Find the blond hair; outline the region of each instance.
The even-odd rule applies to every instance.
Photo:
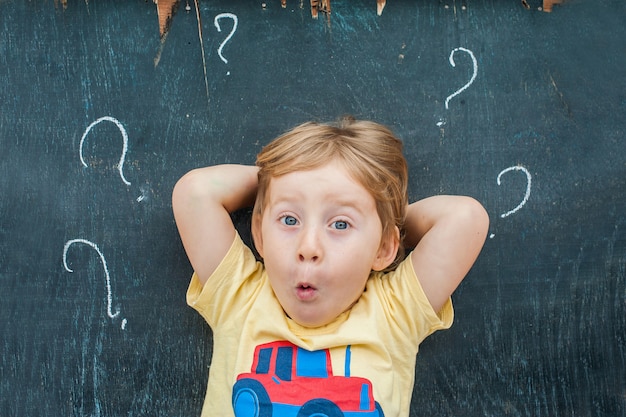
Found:
[[[383,237],[391,237],[398,239],[399,249],[395,260],[387,269],[393,269],[404,255],[402,236],[398,236],[396,229],[402,231],[408,202],[407,197],[408,169],[402,152],[403,144],[386,126],[370,121],[357,121],[350,117],[344,117],[336,124],[322,124],[310,122],[299,125],[271,142],[258,154],[256,164],[259,168],[257,197],[254,210],[254,216],[258,221],[262,216],[271,179],[296,171],[303,171],[317,168],[331,161],[338,161],[342,163],[355,180],[370,192],[376,202],[377,212],[381,221]]]

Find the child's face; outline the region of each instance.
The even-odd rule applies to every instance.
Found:
[[[259,230],[257,230],[255,242],[259,252],[263,257],[271,285],[285,312],[300,325],[311,327],[321,326],[329,323],[356,302],[362,293],[371,270],[381,270],[388,266],[394,258],[397,247],[394,243],[382,245],[382,227],[374,198],[362,185],[353,179],[342,165],[335,161],[318,168],[306,171],[296,171],[271,180]]]

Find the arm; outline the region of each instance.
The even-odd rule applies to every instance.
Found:
[[[405,241],[407,247],[416,247],[410,255],[418,278],[434,310],[439,311],[468,272],[478,256],[486,238],[489,222],[488,215],[480,203],[469,197],[441,195],[424,199],[409,205],[405,225],[406,236]]]
[[[234,239],[235,229],[229,214],[235,210],[253,205],[257,187],[257,168],[253,166],[233,165],[217,165],[193,170],[182,177],[173,188],[172,202],[175,220],[187,255],[200,281],[204,284],[217,267],[228,251]]]

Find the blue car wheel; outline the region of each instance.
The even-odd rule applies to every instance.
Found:
[[[236,382],[233,388],[232,401],[234,413],[236,417],[272,417],[272,405],[266,390],[259,382],[252,379],[243,379]]]
[[[332,402],[328,400],[322,399],[315,399],[305,403],[299,411],[296,417],[343,417],[344,415],[338,406]]]

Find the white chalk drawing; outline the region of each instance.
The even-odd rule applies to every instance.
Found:
[[[230,33],[228,35],[221,43],[217,51],[219,56],[224,63],[228,63],[228,60],[224,57],[222,52],[225,45],[232,37],[237,29],[238,23],[238,18],[235,14],[229,13],[221,13],[216,15],[214,19],[214,24],[218,31],[221,32],[221,27],[218,21],[223,18],[229,18],[233,20],[233,26]]]
[[[451,51],[449,58],[450,66],[455,67],[456,65],[454,59],[454,55],[456,51],[461,51],[465,52],[469,54],[472,60],[473,64],[473,73],[471,79],[463,86],[447,97],[445,101],[445,108],[448,109],[450,100],[458,95],[465,90],[473,83],[477,76],[478,70],[478,66],[477,61],[472,51],[468,49],[462,47],[458,47]]]
[[[123,171],[123,166],[128,146],[128,136],[126,131],[123,125],[116,119],[107,115],[96,120],[89,125],[83,134],[80,141],[79,150],[79,154],[81,162],[84,167],[89,167],[88,166],[84,159],[83,154],[83,148],[84,142],[91,129],[95,126],[102,122],[106,121],[114,123],[119,129],[123,139],[123,146],[121,156],[117,167],[121,178],[123,182],[127,185],[131,184],[125,177]]]
[[[67,253],[71,245],[79,243],[87,245],[93,248],[99,255],[105,274],[105,281],[107,293],[107,314],[112,320],[119,316],[120,312],[118,309],[114,314],[112,308],[112,298],[111,281],[106,261],[102,253],[96,244],[86,239],[73,239],[66,242],[63,252],[63,265],[68,272],[72,273],[74,271],[67,265]],[[124,330],[128,321],[124,318],[121,324],[121,328]]]
[[[509,167],[500,172],[497,178],[497,184],[501,186],[501,179],[502,175],[508,172],[513,171],[521,171],[526,175],[527,179],[527,185],[525,194],[523,200],[514,208],[500,215],[501,218],[504,218],[510,215],[515,213],[519,210],[525,205],[529,198],[531,193],[532,177],[529,171],[525,167],[517,165]]]

